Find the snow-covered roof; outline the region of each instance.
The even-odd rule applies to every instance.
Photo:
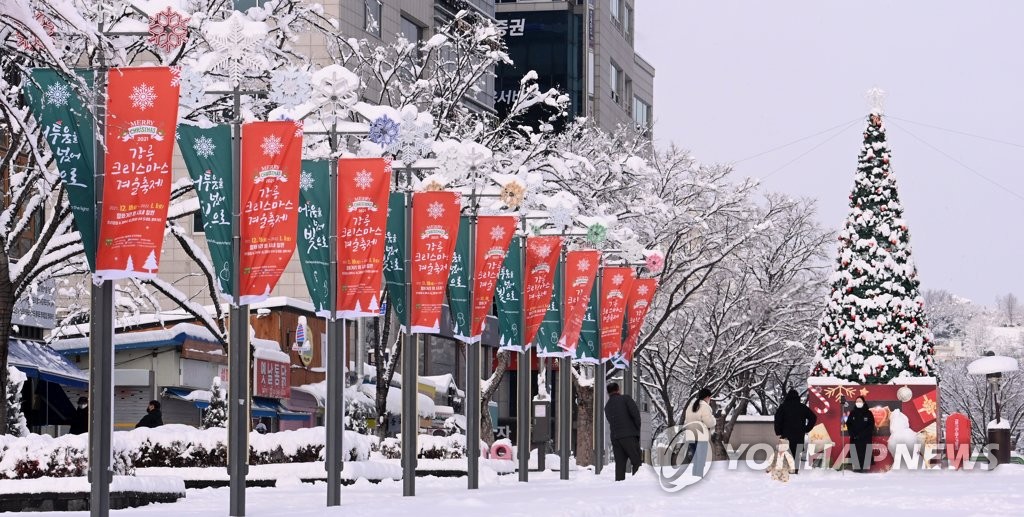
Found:
[[[290,364],[291,360],[290,355],[282,351],[279,344],[275,341],[271,340],[256,338],[249,338],[254,351],[253,358],[263,359],[276,362]]]
[[[446,393],[449,387],[455,387],[456,391],[459,396],[465,396],[465,392],[458,388],[453,375],[451,374],[442,374],[444,375],[430,376],[420,376],[418,379],[423,382],[432,384],[439,392]]]
[[[986,356],[975,360],[970,363],[967,368],[969,374],[976,375],[983,375],[1006,372],[1017,371],[1019,367],[1016,359],[1011,357],[1003,356]]]
[[[116,333],[113,337],[114,348],[144,348],[177,345],[181,345],[187,338],[212,343],[219,342],[208,329],[199,325],[188,323],[179,323],[169,328],[125,333]],[[58,339],[50,344],[52,348],[65,355],[88,352],[90,344],[90,337],[81,337],[68,339]]]
[[[80,369],[55,350],[46,344],[21,340],[9,340],[9,348],[8,365],[16,367],[34,377],[40,377],[60,384],[80,386],[88,384],[88,373]]]

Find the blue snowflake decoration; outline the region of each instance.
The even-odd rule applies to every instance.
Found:
[[[382,115],[371,123],[368,136],[369,140],[385,148],[390,148],[398,139],[401,125],[386,115]]]

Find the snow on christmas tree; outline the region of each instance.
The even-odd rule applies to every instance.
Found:
[[[151,273],[158,269],[157,258],[156,260],[155,250],[151,250],[150,254],[147,257],[143,265],[143,269],[144,269]]]
[[[7,400],[7,411],[4,422],[3,434],[7,434],[15,436],[27,436],[29,433],[26,420],[22,408],[22,402],[21,397],[22,385],[27,379],[24,373],[12,366],[8,366],[8,377],[6,394]]]
[[[925,315],[923,298],[919,291],[919,282],[909,243],[909,234],[890,165],[890,155],[883,123],[879,91],[874,89],[875,104],[869,117],[850,202],[850,213],[839,236],[838,268],[831,278],[831,296],[819,324],[819,340],[812,368],[812,376],[835,377],[863,384],[885,383],[896,377],[918,377],[934,375],[933,346]]]
[[[227,419],[227,404],[226,395],[221,386],[221,379],[218,377],[213,377],[211,388],[211,396],[210,405],[204,413],[202,423],[203,428],[222,427],[226,427]]]

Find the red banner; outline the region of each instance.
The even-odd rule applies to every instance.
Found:
[[[338,265],[337,316],[342,318],[371,317],[379,316],[385,239],[384,239],[391,175],[391,166],[389,161],[383,158],[343,158],[338,161]]]
[[[567,252],[566,257],[564,283],[564,300],[563,333],[558,342],[558,346],[564,350],[571,352],[575,351],[579,338],[600,260],[602,254],[597,250],[577,250]]]
[[[603,277],[601,285],[600,345],[602,362],[610,359],[619,353],[622,341],[622,333],[623,323],[627,302],[627,297],[631,291],[634,275],[633,269],[628,267],[610,267],[604,269]]]
[[[526,256],[524,288],[525,333],[524,338],[526,345],[530,346],[546,314],[550,304],[553,290],[553,282],[562,247],[562,238],[557,236],[535,236],[526,238]]]
[[[486,318],[491,308],[498,277],[507,254],[512,237],[519,223],[518,216],[478,216],[476,228],[476,244],[474,264],[475,276],[473,287],[473,303],[470,342],[478,342],[482,334]]]
[[[108,71],[108,100],[106,118],[106,149],[103,192],[103,209],[100,213],[99,243],[96,258],[95,280],[111,280],[123,278],[154,278],[158,271],[170,196],[172,177],[171,163],[175,138],[179,89],[172,81],[171,69],[167,67],[145,67],[141,68],[115,68]]]
[[[953,469],[961,469],[965,459],[970,460],[972,435],[971,428],[971,420],[965,415],[955,411],[946,418],[945,429],[945,434],[946,454],[949,461],[949,467]]]
[[[241,283],[238,287],[243,305],[265,300],[273,290],[291,258],[296,245],[302,148],[302,133],[292,121],[248,122],[242,128],[241,198],[242,204],[241,231]]]
[[[621,349],[622,360],[627,366],[632,362],[634,350],[638,342],[642,325],[647,314],[655,293],[657,285],[656,279],[650,278],[641,278],[634,281],[627,303],[627,334]]]
[[[290,397],[290,376],[291,366],[289,363],[285,363],[258,358],[255,358],[254,367],[254,388],[253,395],[263,397],[280,399]]]
[[[414,333],[435,333],[440,331],[440,319],[459,226],[460,198],[459,193],[446,191],[414,192],[413,199],[411,274],[412,298],[410,302],[410,331]]]

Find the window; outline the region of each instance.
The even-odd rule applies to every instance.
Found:
[[[627,76],[625,76],[623,93],[621,97],[622,101],[621,103],[622,107],[628,111],[631,111],[631,107],[629,101],[633,97],[633,93],[632,80]]]
[[[381,24],[382,4],[380,0],[363,0],[364,6],[364,30],[369,33],[378,37],[381,37]]]
[[[592,97],[595,92],[595,54],[593,49],[588,50],[587,65],[587,84],[588,94]]]
[[[192,229],[193,233],[204,233],[204,229],[203,222],[201,214],[201,209],[193,214],[193,225]]]
[[[263,4],[263,0],[233,0],[232,2],[234,9],[240,11],[244,13],[249,9],[253,7],[259,7]]]
[[[620,22],[620,16],[621,4],[622,0],[610,0],[610,11],[611,17],[614,22]]]
[[[647,103],[638,97],[633,97],[633,118],[638,127],[647,128],[651,126],[651,106]]]
[[[609,78],[611,89],[611,98],[617,103],[619,103],[621,98],[623,75],[622,70],[614,62],[610,62],[610,73]]]
[[[622,25],[623,33],[627,41],[632,42],[633,24],[633,9],[630,5],[625,5],[623,10]]]
[[[411,42],[416,42],[423,41],[423,28],[416,22],[410,19],[405,16],[401,16],[400,20],[401,26],[401,33],[405,38]]]

